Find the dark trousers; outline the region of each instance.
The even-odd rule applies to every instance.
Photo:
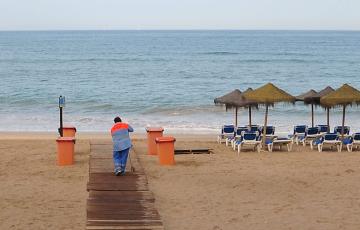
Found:
[[[127,149],[120,151],[113,151],[113,158],[115,169],[115,171],[120,170],[124,172],[125,172],[126,165],[127,161],[128,155],[130,148],[127,148]]]

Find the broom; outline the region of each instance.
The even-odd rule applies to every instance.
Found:
[[[131,157],[131,148],[129,152],[129,156],[130,170],[131,172],[135,172],[135,169],[132,164]],[[130,147],[133,148],[133,146]]]

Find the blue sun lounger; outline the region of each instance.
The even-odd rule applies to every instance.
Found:
[[[248,131],[254,132],[259,131],[259,126],[257,125],[251,125],[250,130]]]
[[[304,138],[300,139],[300,141],[299,142],[303,144],[304,148],[307,144],[310,144],[316,139],[320,137],[322,135],[319,132],[319,128],[317,127],[309,127],[308,129],[307,127]]]
[[[292,151],[293,142],[292,139],[283,137],[285,138],[280,138],[268,139],[266,140],[266,144],[269,152],[273,152],[273,150],[275,146],[279,146],[279,150],[281,150],[283,145],[286,145],[287,147],[288,152]]]
[[[274,135],[275,131],[275,127],[273,126],[267,126],[266,129],[266,135]],[[264,134],[263,133],[264,126],[261,126],[259,129],[260,135]]]
[[[295,142],[298,146],[300,142],[301,141],[305,138],[307,127],[306,125],[296,125],[295,127],[294,125],[294,130],[293,135],[289,136],[292,138],[294,144]]]
[[[236,144],[238,152],[238,156],[239,155],[242,149],[246,146],[253,148],[253,150],[257,149],[258,153],[260,153],[261,147],[261,142],[259,139],[259,132],[244,132],[242,136],[242,139]]]
[[[346,144],[348,152],[352,152],[354,147],[357,149],[359,149],[360,145],[360,133],[355,133],[349,138],[349,142],[347,143],[343,143]]]
[[[235,135],[235,137],[230,140],[231,142],[231,146],[235,151],[235,146],[234,146],[236,141],[241,140],[242,138],[243,133],[248,131],[248,127],[243,126],[241,127],[237,127]]]
[[[222,127],[221,134],[217,136],[219,137],[217,139],[218,143],[222,143],[222,141],[227,139],[229,137],[234,137],[234,133],[235,129],[234,125],[223,125]]]
[[[310,144],[313,145],[317,145],[318,147],[318,151],[321,152],[323,151],[323,147],[326,146],[330,146],[331,150],[334,146],[337,148],[338,152],[341,152],[342,148],[342,142],[339,138],[339,134],[337,133],[326,133],[320,138],[315,140]],[[313,146],[312,147],[313,149]]]
[[[318,129],[319,127],[319,132],[320,134],[324,134],[328,132],[330,131],[328,130],[330,130],[328,125],[317,125]]]

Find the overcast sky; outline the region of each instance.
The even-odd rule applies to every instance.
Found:
[[[360,30],[360,0],[225,0],[0,0],[0,30],[51,30],[74,29],[293,29]]]

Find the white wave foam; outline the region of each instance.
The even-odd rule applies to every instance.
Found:
[[[168,110],[150,114],[123,114],[123,120],[131,124],[136,130],[136,132],[144,133],[147,126],[161,126],[168,130],[175,133],[214,133],[218,132],[223,124],[234,124],[234,115],[233,111],[225,112],[225,109],[217,108],[211,112],[207,109],[203,110],[199,109],[195,109],[191,112],[178,113]],[[59,125],[58,113],[24,114],[9,113],[5,114],[0,114],[0,131],[52,131],[56,132]],[[302,110],[297,107],[290,107],[285,109],[279,108],[271,108],[269,114],[269,125],[275,125],[277,133],[292,133],[293,125],[302,124],[306,124],[310,125],[310,113],[309,108],[303,107]],[[64,113],[64,124],[75,125],[79,131],[96,131],[107,132],[113,124],[113,119],[115,115],[111,114],[97,115],[90,116],[69,114]],[[360,121],[356,109],[352,107],[346,115],[346,124],[351,126],[351,131],[360,131]],[[331,110],[330,118],[331,126],[341,125],[342,114],[340,109]],[[326,124],[326,115],[325,111],[319,108],[315,114],[315,124]],[[253,124],[263,124],[264,117],[264,111],[261,109],[253,112]],[[245,110],[239,110],[238,125],[246,125],[248,122],[248,112]]]

